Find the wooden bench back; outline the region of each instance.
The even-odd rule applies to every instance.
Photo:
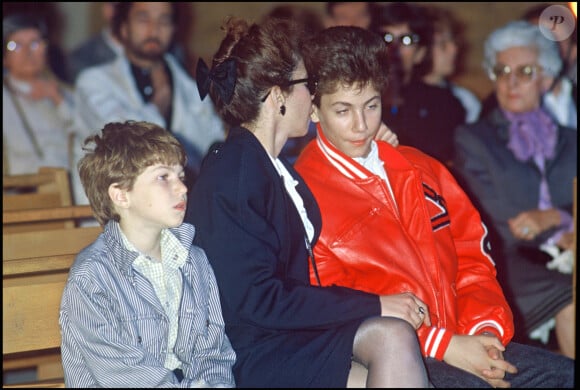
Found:
[[[45,167],[40,167],[38,173],[33,174],[7,175],[3,176],[3,211],[26,210],[67,206],[72,206],[72,196],[69,173],[65,168]],[[56,228],[71,227],[75,226],[74,221],[70,220],[59,220],[55,221],[33,222],[3,225],[3,232],[12,231],[40,230]]]
[[[4,278],[3,283],[3,354],[26,352],[60,347],[61,337],[58,323],[59,309],[62,293],[67,277],[67,273],[61,273],[29,276],[25,277]]]
[[[85,247],[94,241],[102,230],[102,227],[79,227],[68,229],[55,229],[40,231],[3,233],[3,370],[15,370],[30,367],[36,367],[40,381],[39,387],[64,387],[62,364],[60,356],[61,335],[58,320],[62,294],[68,275],[69,270],[77,254]],[[35,383],[26,383],[33,388]]]
[[[76,255],[85,247],[95,240],[103,228],[96,227],[82,227],[70,229],[56,229],[41,231],[7,233],[3,234],[3,276],[24,275],[23,274],[68,271],[73,262]]]
[[[28,381],[22,384],[7,385],[3,383],[3,388],[34,387],[64,387],[64,374],[60,352],[61,335],[58,321],[60,302],[67,276],[66,272],[60,273],[28,276],[24,277],[3,278],[3,376],[12,370],[17,371],[28,368],[34,368],[37,381]]]

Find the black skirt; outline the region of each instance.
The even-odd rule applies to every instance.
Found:
[[[290,331],[281,331],[262,340],[253,347],[236,350],[236,362],[233,368],[237,387],[257,387],[305,388],[309,387],[318,388],[345,388],[351,364],[354,336],[363,320],[355,320],[343,326],[320,330]]]

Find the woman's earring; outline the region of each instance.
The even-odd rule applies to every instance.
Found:
[[[281,105],[280,108],[280,113],[283,117],[284,116],[286,112],[286,108],[285,105]]]

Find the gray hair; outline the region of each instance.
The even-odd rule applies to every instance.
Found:
[[[490,34],[484,44],[484,61],[483,66],[490,78],[492,70],[496,64],[496,59],[497,53],[514,47],[528,47],[537,49],[538,53],[538,63],[543,69],[545,75],[557,77],[562,67],[562,61],[557,44],[554,40],[550,40],[544,35],[545,31],[540,30],[539,26],[525,21],[512,21],[502,27],[497,29]]]

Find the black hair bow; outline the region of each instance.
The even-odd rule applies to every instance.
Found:
[[[210,70],[201,57],[198,61],[196,72],[196,78],[201,99],[203,100],[208,93],[211,85],[213,86],[222,100],[226,105],[230,103],[232,98],[236,82],[236,63],[235,59],[231,58],[226,59],[225,61],[215,66]]]

